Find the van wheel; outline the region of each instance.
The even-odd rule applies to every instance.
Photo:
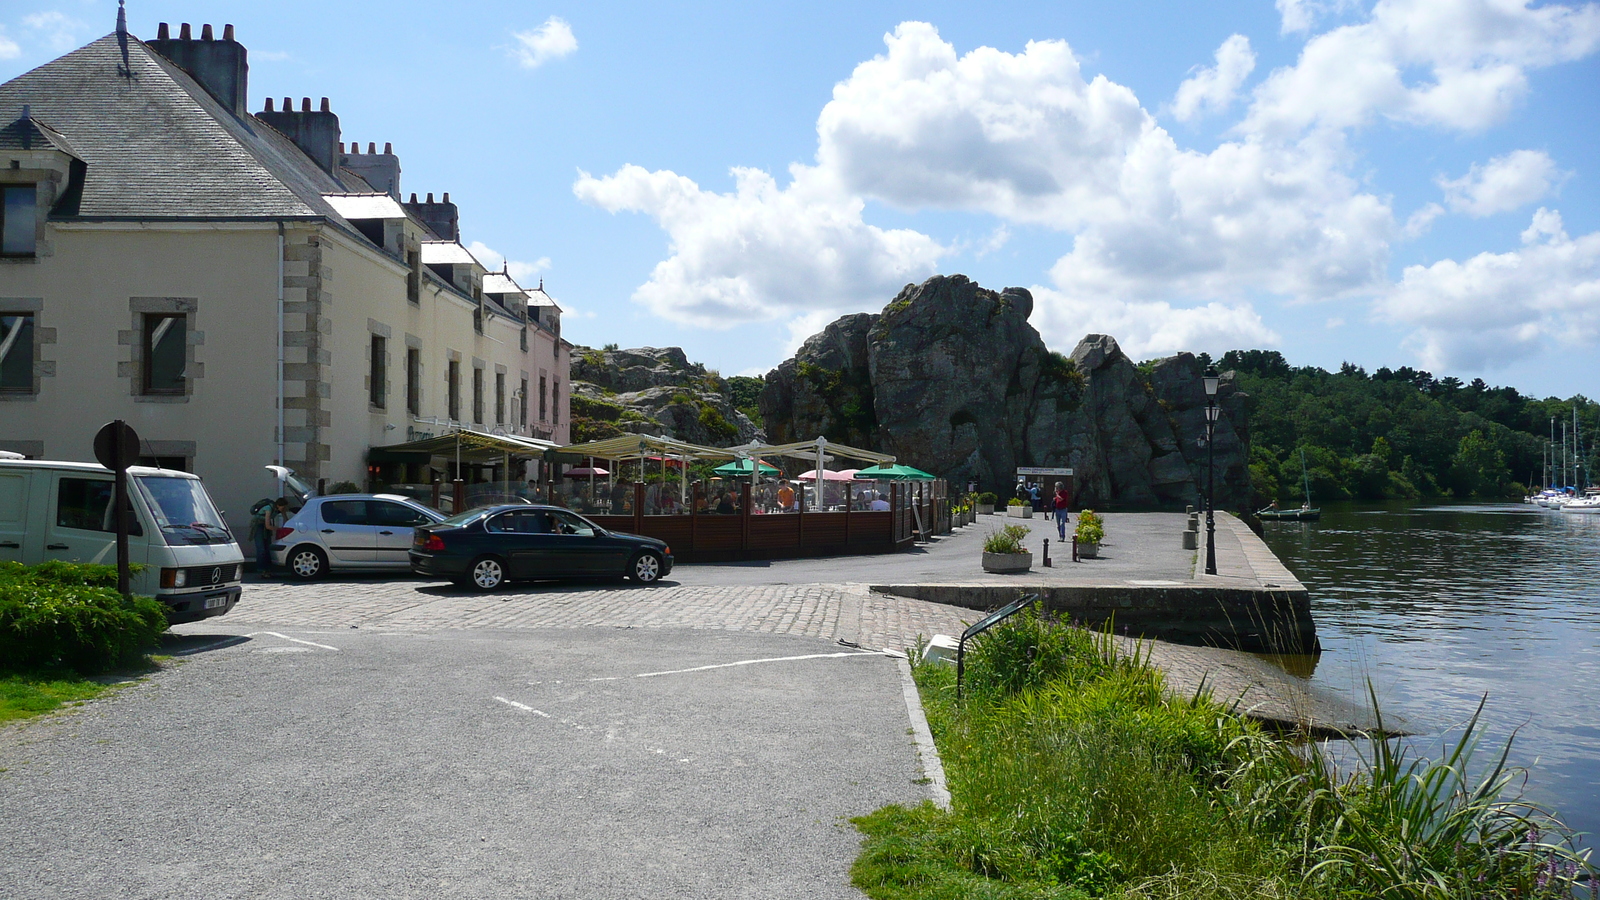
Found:
[[[662,574],[663,562],[660,556],[650,551],[644,551],[636,556],[629,567],[629,576],[636,582],[643,584],[650,584],[659,580]]]
[[[503,586],[506,580],[506,574],[504,564],[498,558],[486,556],[475,560],[470,566],[468,586],[473,589],[483,592],[491,592]]]
[[[286,566],[291,576],[300,581],[311,581],[324,577],[328,571],[328,561],[326,555],[319,549],[310,545],[302,545],[292,550],[286,557]]]

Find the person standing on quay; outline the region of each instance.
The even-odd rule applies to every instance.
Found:
[[[1070,501],[1064,482],[1057,481],[1053,501],[1053,512],[1058,531],[1060,541],[1066,541],[1066,529],[1069,522],[1069,512],[1068,508]]]

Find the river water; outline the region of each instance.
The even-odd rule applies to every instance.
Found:
[[[1310,590],[1313,612],[1323,649],[1312,679],[1339,692],[1363,694],[1370,679],[1385,713],[1396,713],[1420,733],[1416,747],[1436,752],[1443,738],[1466,721],[1486,693],[1486,735],[1478,759],[1485,762],[1514,733],[1511,762],[1529,769],[1527,797],[1556,811],[1573,827],[1588,834],[1585,844],[1600,847],[1600,637],[1600,515],[1563,514],[1523,504],[1402,503],[1324,506],[1320,523],[1265,523],[1265,542]]]

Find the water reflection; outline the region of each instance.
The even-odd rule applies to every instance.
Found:
[[[1465,722],[1486,692],[1485,752],[1515,732],[1513,762],[1530,768],[1529,798],[1558,809],[1572,826],[1592,834],[1600,831],[1600,713],[1594,690],[1600,682],[1600,517],[1558,513],[1520,504],[1394,504],[1324,507],[1320,523],[1267,522],[1266,542],[1310,590],[1323,651],[1312,680],[1358,698],[1370,678],[1382,704],[1412,725],[1437,733]],[[1421,739],[1419,748],[1437,747],[1436,737]]]

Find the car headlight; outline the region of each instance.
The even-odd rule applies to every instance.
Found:
[[[187,583],[187,570],[180,568],[164,568],[161,570],[160,583],[162,588],[184,588]]]

